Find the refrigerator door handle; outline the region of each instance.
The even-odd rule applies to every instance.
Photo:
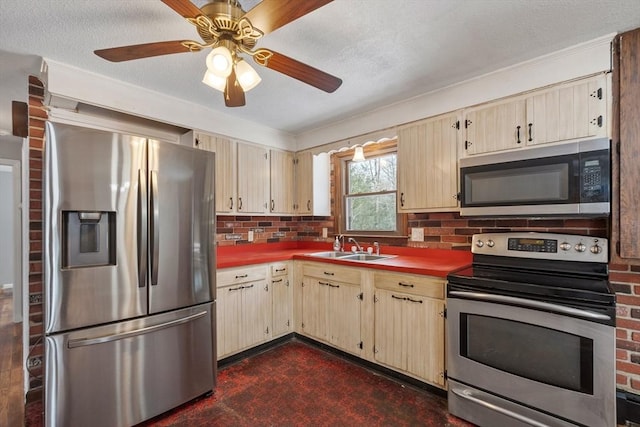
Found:
[[[150,184],[151,190],[150,205],[151,213],[150,217],[151,221],[150,227],[152,252],[151,267],[151,285],[154,286],[158,284],[158,274],[159,252],[159,213],[158,190],[158,184],[157,171],[150,171]]]
[[[147,192],[145,175],[142,170],[138,170],[138,178],[137,221],[137,228],[138,274],[138,287],[142,288],[146,286],[147,260],[147,242],[148,238],[147,231],[147,217],[148,213],[147,208]]]
[[[67,346],[69,348],[75,348],[111,342],[123,339],[151,333],[157,331],[193,321],[207,315],[208,311],[203,311],[182,318],[159,324],[116,334],[108,335],[92,338],[69,339]]]

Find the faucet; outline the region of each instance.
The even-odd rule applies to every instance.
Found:
[[[358,252],[364,252],[362,248],[358,242],[354,239],[350,237],[348,240],[348,242],[354,243],[356,246],[358,250]]]
[[[338,237],[338,238],[340,242],[340,251],[345,251],[344,238],[346,237],[342,234],[341,233]]]

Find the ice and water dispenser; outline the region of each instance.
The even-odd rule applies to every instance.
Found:
[[[116,265],[115,218],[115,212],[105,211],[62,211],[62,268],[90,267],[112,265]]]

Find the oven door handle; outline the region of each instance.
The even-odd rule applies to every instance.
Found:
[[[463,297],[476,300],[500,303],[515,304],[525,307],[536,309],[546,310],[562,314],[571,315],[592,320],[611,320],[611,316],[586,310],[579,309],[538,301],[502,295],[496,295],[477,292],[453,291],[449,291],[449,295],[459,297]]]
[[[548,427],[547,425],[520,414],[486,401],[480,398],[473,396],[471,390],[466,389],[464,390],[459,390],[452,387],[450,391],[460,398],[467,400],[491,410],[498,412],[504,415],[535,427]]]

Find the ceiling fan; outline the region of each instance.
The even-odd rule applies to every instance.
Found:
[[[168,6],[196,27],[203,42],[187,40],[166,41],[95,50],[95,54],[109,61],[118,62],[163,55],[187,52],[198,52],[204,49],[212,48],[206,59],[207,69],[202,82],[223,92],[226,107],[245,106],[245,92],[256,86],[260,81],[260,77],[240,55],[243,54],[252,57],[257,64],[284,74],[329,93],[333,92],[341,85],[342,80],[308,65],[269,49],[255,47],[261,37],[329,3],[334,0],[263,0],[245,14],[237,0],[214,0],[198,9],[190,0],[161,0]]]

